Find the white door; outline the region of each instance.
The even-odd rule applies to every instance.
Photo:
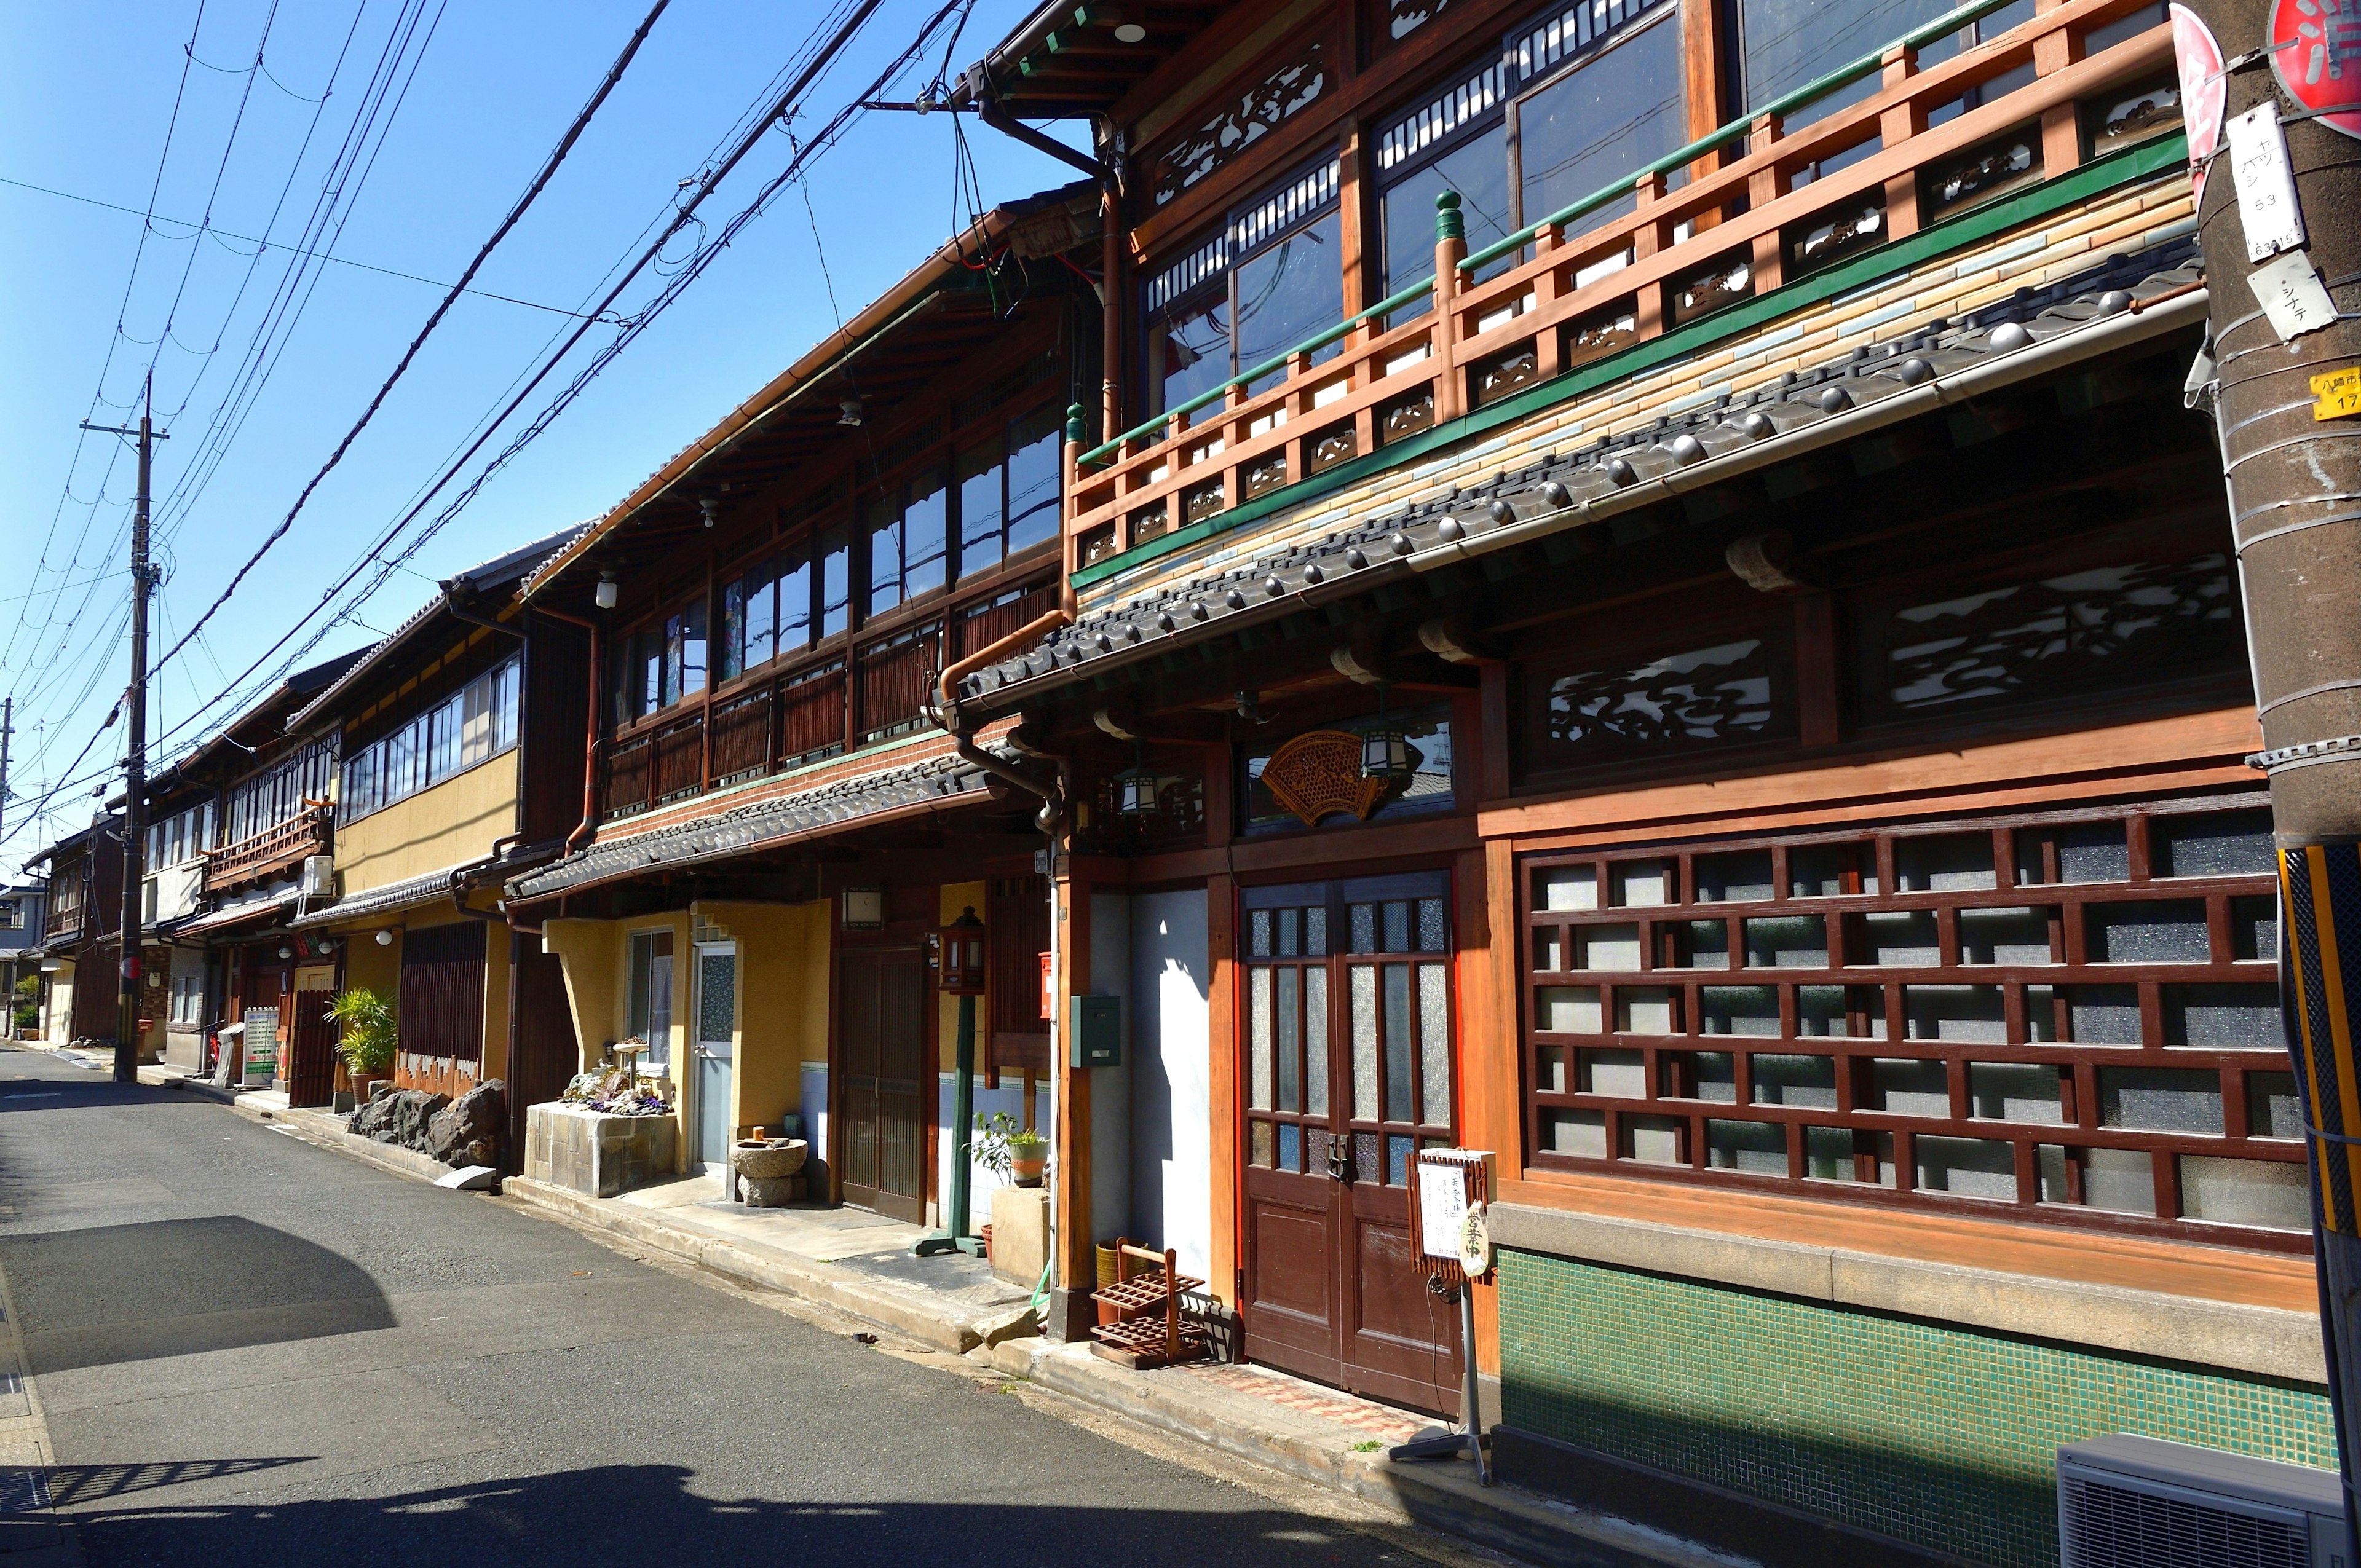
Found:
[[[718,1169],[726,1161],[733,1130],[731,1120],[736,1018],[736,949],[733,943],[697,944],[693,1052],[696,1134],[695,1157],[699,1165]]]

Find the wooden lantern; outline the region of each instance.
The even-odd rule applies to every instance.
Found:
[[[983,995],[986,986],[986,929],[970,906],[955,921],[937,931],[935,961],[939,989],[945,994],[969,996]]]

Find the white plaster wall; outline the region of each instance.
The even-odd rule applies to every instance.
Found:
[[[956,1073],[944,1072],[939,1075],[937,1190],[943,1202],[949,1201],[957,1140],[953,1111],[956,1094]],[[978,1071],[973,1091],[973,1113],[984,1117],[1000,1111],[1021,1124],[1024,1119],[1022,1074],[1004,1070],[999,1090],[986,1089],[983,1073]],[[971,1160],[970,1232],[990,1220],[992,1192],[1004,1179],[977,1161]],[[1046,1077],[1037,1077],[1034,1126],[1047,1130],[1055,1113]]]
[[[807,1060],[801,1063],[798,1112],[801,1119],[801,1135],[809,1144],[812,1161],[824,1163],[828,1156],[828,1063]]]
[[[1137,894],[1131,901],[1130,1027],[1126,1044],[1130,1070],[1131,1173],[1131,1234],[1178,1251],[1181,1270],[1203,1277],[1210,1266],[1211,1212],[1207,895],[1201,890]]]
[[[1130,1101],[1134,1042],[1127,1004],[1117,1013],[1124,1019],[1121,1060],[1118,1066],[1088,1069],[1092,1079],[1092,1228],[1094,1241],[1107,1244],[1120,1235],[1138,1235],[1131,1227],[1131,1131]],[[1132,896],[1093,889],[1091,901],[1090,993],[1127,999],[1131,993]]]

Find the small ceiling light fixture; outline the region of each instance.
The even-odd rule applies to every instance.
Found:
[[[281,959],[288,959],[293,956],[291,947],[282,944],[278,949],[278,957]]]
[[[711,492],[700,494],[697,499],[703,526],[708,530],[714,528],[719,508],[719,500],[718,495]]]
[[[1386,698],[1389,683],[1378,681],[1378,708],[1376,725],[1362,735],[1361,774],[1367,778],[1396,780],[1411,778],[1416,768],[1407,734],[1387,718]]]
[[[861,427],[864,422],[863,407],[859,398],[847,398],[840,400],[839,424],[847,427]]]
[[[619,589],[614,572],[609,570],[601,572],[594,594],[594,601],[599,609],[611,609],[615,608],[619,598]]]
[[[1159,780],[1157,774],[1144,765],[1144,747],[1136,740],[1134,764],[1114,776],[1117,793],[1117,809],[1120,815],[1133,818],[1143,818],[1155,815],[1159,805]]]
[[[393,942],[394,938],[393,932],[390,929],[381,929],[375,934],[375,942],[381,947],[390,947]]]
[[[1114,30],[1114,35],[1117,41],[1126,44],[1137,44],[1145,41],[1148,36],[1148,29],[1137,21],[1126,21],[1117,25]]]

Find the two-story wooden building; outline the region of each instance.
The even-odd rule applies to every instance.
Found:
[[[1507,1473],[1739,1549],[1817,1561],[2054,1563],[2056,1445],[2115,1430],[2332,1464],[2296,1102],[2277,1020],[2271,865],[2231,543],[2212,433],[2180,392],[2203,323],[2180,86],[2162,6],[2125,0],[1942,5],[1783,0],[1299,0],[1279,5],[1047,6],[963,78],[987,120],[1084,118],[1125,180],[1102,330],[1115,360],[1068,450],[1065,559],[1073,620],[953,678],[957,729],[1005,723],[1071,775],[1057,898],[1064,988],[1126,998],[1128,1065],[1068,1076],[1058,1112],[1061,1273],[1077,1330],[1095,1242],[1120,1230],[1173,1246],[1238,1314],[1250,1358],[1427,1409],[1456,1409],[1456,1324],[1411,1267],[1406,1170],[1424,1146],[1494,1150],[1499,1273],[1477,1291],[1486,1422]]]
[[[39,941],[24,950],[23,960],[37,963],[43,979],[39,1038],[55,1047],[78,1041],[114,1042],[119,1008],[116,931],[120,928],[122,861],[119,817],[95,811],[90,826],[54,842],[27,861],[27,869],[42,868],[41,929]]]
[[[593,697],[588,628],[562,616],[518,609],[514,590],[568,535],[562,532],[518,548],[456,576],[389,637],[357,658],[284,721],[291,739],[336,756],[333,885],[321,887],[288,923],[295,939],[332,954],[328,988],[371,987],[396,999],[400,1025],[395,1083],[456,1096],[489,1078],[509,1082],[513,1124],[506,1153],[521,1147],[523,1103],[555,1098],[578,1064],[556,961],[543,952],[537,932],[515,927],[484,894],[506,876],[555,856],[585,824],[583,757]],[[337,1066],[321,1051],[297,1050],[287,1082],[296,1104],[329,1103]]]
[[[524,603],[595,620],[603,701],[597,727],[595,826],[566,857],[509,881],[509,908],[562,958],[586,1065],[618,1041],[644,1044],[643,1068],[677,1084],[685,1168],[717,1170],[739,1128],[796,1125],[810,1138],[826,1192],[914,1222],[939,1212],[957,1138],[950,1073],[953,1030],[933,993],[926,956],[931,932],[970,908],[994,929],[995,975],[985,1010],[978,1107],[1047,1124],[1047,1026],[1040,1019],[1038,955],[1049,946],[1036,812],[1048,785],[1005,746],[958,749],[928,718],[938,671],[1038,621],[1059,603],[1060,440],[1067,405],[1096,382],[1099,194],[1086,183],[996,207],[746,401],[552,559],[524,587]]]

